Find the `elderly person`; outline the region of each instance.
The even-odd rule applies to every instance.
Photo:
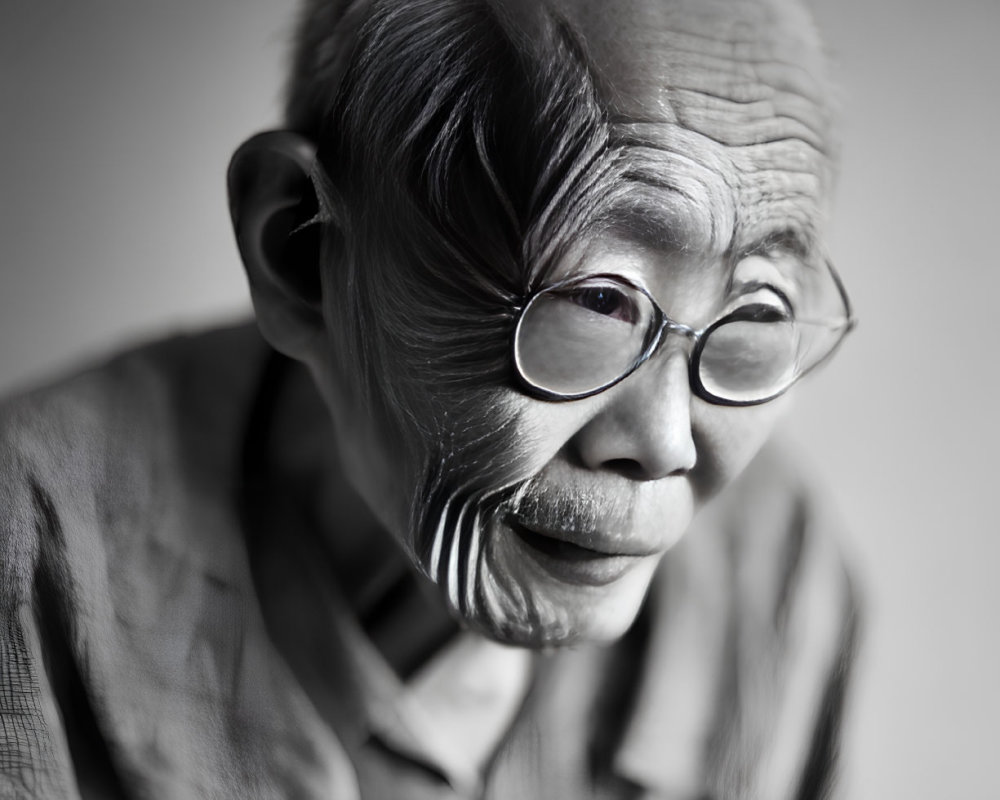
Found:
[[[806,14],[791,0],[545,0],[309,0],[298,33],[285,130],[256,135],[235,153],[229,176],[232,215],[258,324],[154,344],[4,406],[0,552],[0,797],[600,798],[819,798],[830,788],[855,618],[853,593],[830,523],[796,470],[768,440],[796,381],[831,354],[852,323],[848,299],[822,248],[824,216],[832,176],[829,103],[818,42]]]

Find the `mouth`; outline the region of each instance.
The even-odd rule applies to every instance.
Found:
[[[561,581],[575,585],[601,586],[609,584],[620,578],[633,566],[652,553],[629,553],[595,549],[569,540],[575,536],[570,532],[553,532],[537,529],[509,516],[505,521],[523,547],[538,564]]]

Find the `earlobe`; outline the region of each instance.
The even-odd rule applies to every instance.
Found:
[[[320,272],[320,246],[322,227],[317,221],[319,205],[312,176],[315,168],[315,146],[307,139],[293,132],[280,130],[258,134],[246,141],[234,154],[227,173],[230,211],[238,246],[247,274],[255,310],[262,333],[275,348],[293,357],[303,357],[323,331]]]

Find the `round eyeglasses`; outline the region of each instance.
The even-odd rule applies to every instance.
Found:
[[[513,359],[519,378],[529,392],[549,400],[572,400],[591,396],[618,383],[653,356],[671,333],[690,339],[689,378],[692,391],[706,401],[719,405],[744,406],[767,402],[786,392],[798,379],[830,357],[855,324],[849,298],[832,264],[826,261],[824,281],[832,286],[833,307],[817,308],[824,316],[798,317],[785,291],[766,283],[744,287],[743,296],[748,300],[699,331],[669,318],[646,290],[620,276],[603,274],[571,279],[551,285],[535,293],[521,309],[514,334]]]

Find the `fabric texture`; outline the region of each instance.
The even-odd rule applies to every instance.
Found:
[[[629,633],[614,645],[580,647],[536,655],[528,697],[483,773],[470,780],[429,757],[405,707],[405,686],[382,659],[343,601],[314,544],[279,530],[250,546],[240,510],[242,443],[269,351],[250,325],[154,343],[54,385],[8,400],[0,409],[0,798],[11,798],[491,798],[800,799],[826,797],[833,777],[843,699],[857,627],[856,594],[839,549],[835,521],[784,454],[773,444],[705,511],[663,562],[641,615]],[[281,645],[282,637],[303,637],[325,691],[307,691]],[[313,612],[293,621],[276,620],[269,600],[275,592],[300,592]],[[274,586],[255,584],[254,559],[271,559]]]

